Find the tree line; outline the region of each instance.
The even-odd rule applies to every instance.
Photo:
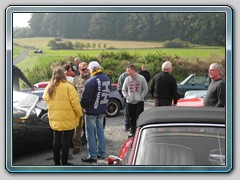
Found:
[[[29,27],[23,28],[15,27],[13,33],[13,38],[34,37],[58,37],[80,39],[95,39],[118,40],[145,41],[162,41],[171,40],[176,38],[196,44],[224,46],[226,37],[226,19],[224,13],[208,13],[205,12],[201,13],[33,13],[29,21]]]

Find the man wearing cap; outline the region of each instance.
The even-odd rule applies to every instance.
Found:
[[[106,75],[102,73],[102,69],[97,61],[93,61],[89,63],[88,68],[91,74],[91,78],[86,81],[84,90],[82,94],[81,100],[81,104],[85,111],[85,124],[87,143],[88,153],[88,157],[82,158],[83,162],[93,163],[97,163],[97,159],[105,159],[106,155],[105,146],[105,141],[103,121],[104,121],[104,115],[106,111],[106,106],[108,102],[110,91],[111,83],[110,78]],[[98,143],[96,144],[95,129]]]

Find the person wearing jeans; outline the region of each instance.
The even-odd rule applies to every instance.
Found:
[[[87,118],[86,125],[86,134],[87,142],[87,147],[89,151],[89,154],[92,159],[96,159],[102,157],[106,157],[105,146],[105,140],[103,124],[104,114],[94,115],[87,115],[86,113],[86,120]],[[98,143],[98,147],[96,144],[95,135],[95,129],[96,131],[97,139]],[[96,148],[97,146],[97,150]]]
[[[93,61],[89,63],[88,68],[91,74],[91,78],[86,81],[84,89],[82,95],[81,100],[81,104],[84,109],[85,113],[85,125],[87,141],[88,157],[81,158],[83,162],[92,163],[97,163],[97,159],[105,159],[106,155],[105,147],[104,126],[104,115],[106,111],[106,107],[108,102],[111,86],[111,82],[109,77],[103,73],[101,67],[97,61]],[[96,136],[94,135],[96,130]]]
[[[127,68],[126,71],[122,73],[119,77],[118,82],[118,91],[120,95],[124,98],[124,123],[125,131],[131,130],[130,129],[130,119],[128,110],[128,106],[126,100],[123,95],[122,92],[122,87],[125,80],[128,77]]]

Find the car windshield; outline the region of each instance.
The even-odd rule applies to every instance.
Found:
[[[189,165],[193,166],[198,165],[202,166],[221,165],[225,165],[225,127],[221,126],[217,127],[211,126],[213,127],[190,125],[185,125],[183,126],[165,127],[161,127],[157,126],[145,128],[141,131],[140,139],[135,156],[135,165]]]
[[[14,91],[13,94],[13,108],[20,109],[27,111],[31,110],[32,106],[34,106],[38,100],[39,97],[38,96],[27,93],[25,93]]]

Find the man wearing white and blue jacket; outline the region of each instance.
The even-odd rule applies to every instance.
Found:
[[[88,153],[88,157],[82,158],[83,162],[93,163],[97,163],[97,159],[106,159],[105,143],[104,128],[103,123],[104,119],[104,115],[106,111],[106,106],[108,102],[111,87],[111,83],[110,78],[106,75],[102,73],[102,69],[97,61],[93,61],[89,63],[88,68],[91,74],[91,78],[87,80],[82,94],[81,101],[81,105],[85,111],[85,124],[87,143]],[[95,129],[96,133],[98,142],[98,147],[96,144]]]

